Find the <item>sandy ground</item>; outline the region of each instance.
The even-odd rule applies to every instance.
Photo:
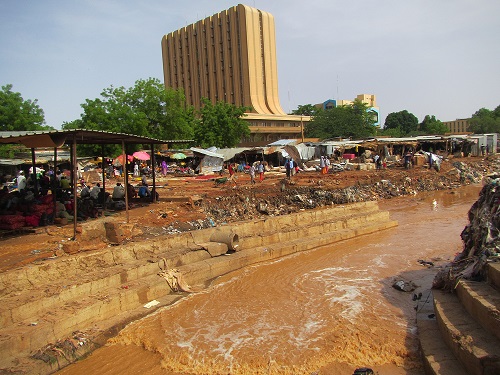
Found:
[[[252,185],[248,174],[238,173],[234,182],[230,181],[220,185],[215,184],[213,179],[179,176],[157,177],[156,184],[161,199],[156,203],[132,202],[128,214],[128,222],[136,225],[144,233],[135,240],[142,240],[155,236],[200,228],[221,223],[249,219],[259,216],[284,214],[306,208],[312,208],[302,197],[319,190],[324,192],[337,191],[350,186],[355,190],[353,194],[363,195],[362,199],[379,199],[390,198],[395,195],[413,194],[415,190],[428,190],[447,189],[460,184],[459,178],[452,163],[460,161],[471,165],[482,173],[489,172],[496,159],[467,158],[444,161],[440,173],[421,166],[408,170],[398,166],[379,171],[374,170],[364,171],[358,170],[333,173],[324,176],[317,172],[300,172],[284,185],[285,173],[273,171],[266,172],[264,180]],[[64,242],[70,241],[73,234],[73,223],[65,226],[51,226],[32,229],[30,233],[0,238],[0,272],[56,256],[68,256],[61,250]],[[108,246],[105,242],[98,243],[81,244],[81,251],[90,251]],[[104,213],[127,222],[127,213],[122,211]],[[409,180],[412,184],[411,190],[405,192],[397,187],[407,185]],[[367,191],[360,191],[363,186],[379,186]],[[255,209],[261,204],[271,207],[264,210]],[[111,180],[106,185],[111,189],[117,181]],[[388,189],[387,182],[397,188]],[[87,225],[84,221],[78,225]],[[101,218],[88,220],[105,220]]]

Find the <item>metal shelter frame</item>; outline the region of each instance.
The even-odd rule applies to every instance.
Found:
[[[104,145],[109,144],[120,144],[122,147],[122,153],[126,156],[126,145],[149,144],[151,148],[151,159],[153,174],[152,202],[156,201],[155,155],[154,146],[158,144],[181,143],[192,143],[192,140],[162,140],[146,137],[127,134],[94,130],[76,129],[70,129],[66,130],[30,131],[24,131],[0,132],[0,143],[5,144],[22,144],[26,147],[31,149],[32,162],[35,185],[37,188],[35,150],[37,148],[54,148],[54,165],[57,165],[57,148],[66,145],[70,146],[71,154],[71,180],[73,188],[74,203],[73,236],[72,240],[76,240],[77,226],[77,159],[76,146],[79,144],[88,144],[101,145],[102,154],[104,153]],[[128,192],[128,175],[127,171],[128,161],[125,156],[126,163],[124,180],[125,194],[126,219],[129,223]],[[102,168],[103,180],[103,189],[105,192],[105,183],[104,168]],[[54,207],[56,203],[56,197],[54,193]],[[101,155],[103,161],[105,156]]]

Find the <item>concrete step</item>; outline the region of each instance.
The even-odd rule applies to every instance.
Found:
[[[373,233],[396,226],[397,222],[389,220],[385,222],[381,221],[374,221],[355,227],[343,229],[330,233],[322,233],[315,236],[306,236],[302,235],[296,236],[292,239],[275,242],[239,251],[232,254],[208,259],[196,264],[188,264],[183,266],[177,267],[184,277],[187,283],[193,285],[197,284],[202,280],[209,280],[249,265],[270,260],[289,255],[302,251],[305,251],[328,245],[347,239],[362,235]]]
[[[35,321],[56,306],[62,305],[76,299],[100,293],[108,288],[118,288],[122,284],[156,274],[159,270],[157,265],[136,260],[133,264],[123,264],[107,267],[104,275],[102,269],[98,272],[86,272],[84,277],[69,278],[57,281],[52,281],[43,292],[48,296],[40,298],[33,295],[32,288],[27,288],[21,293],[1,298],[2,306],[0,310],[0,328],[5,328],[13,324]],[[374,224],[377,230],[388,228],[397,224],[389,219],[388,213],[370,210],[365,215],[351,210],[351,216],[344,216],[332,222],[322,223],[316,226],[310,224],[306,226],[291,228],[287,231],[267,232],[260,235],[243,237],[241,243],[248,243],[241,248],[247,248],[286,242],[319,236],[323,235],[325,244],[354,236],[347,228],[353,227],[359,231],[354,234],[360,235],[367,231],[361,228],[363,224],[367,229]],[[203,250],[187,250],[183,251],[176,251],[175,260],[171,259],[169,263],[177,265],[188,264],[210,258],[210,254]],[[319,238],[311,243],[312,247],[320,246]],[[157,258],[168,257],[168,253],[162,254],[158,253]],[[44,285],[36,285],[38,289]]]
[[[493,262],[488,264],[487,276],[488,282],[491,285],[498,290],[500,290],[500,262],[493,263]]]
[[[456,293],[462,305],[471,316],[477,322],[488,332],[496,336],[500,340],[500,293],[494,288],[486,282],[481,282],[465,280],[461,280],[456,287]]]
[[[437,322],[442,338],[462,365],[470,375],[487,375],[500,374],[500,341],[493,335],[489,332],[486,332],[467,312],[463,307],[456,295],[448,292],[437,290],[433,290],[434,305]]]
[[[421,299],[417,302],[417,310],[416,317],[421,351],[426,373],[428,375],[467,375],[467,373],[453,354],[440,335],[439,327],[437,323],[434,308],[433,294],[431,290],[423,291]]]
[[[328,220],[311,223],[285,227],[279,230],[264,230],[267,228],[255,228],[255,233],[250,230],[243,230],[239,232],[239,242],[241,250],[287,241],[314,236],[323,235],[332,235],[339,231],[346,229],[359,227],[371,224],[379,225],[390,224],[383,229],[394,226],[398,223],[390,219],[388,212],[382,211],[371,211],[369,212],[352,212],[348,215],[341,217],[335,217]]]
[[[239,224],[234,226],[243,243],[247,242],[247,249],[231,254],[213,257],[196,245],[210,236],[212,229],[179,235],[177,241],[170,237],[143,244],[128,244],[111,248],[91,254],[83,254],[36,266],[24,272],[17,270],[13,272],[14,280],[4,275],[0,287],[18,280],[24,288],[11,288],[0,297],[0,368],[13,368],[19,358],[26,358],[32,353],[48,344],[70,336],[73,331],[82,331],[108,320],[124,320],[131,311],[144,309],[143,305],[152,300],[162,300],[173,294],[166,281],[157,275],[159,271],[158,264],[147,261],[166,258],[168,268],[176,267],[189,285],[199,285],[219,276],[252,264],[315,248],[360,235],[372,233],[395,226],[397,222],[390,220],[388,212],[379,212],[375,202],[333,208],[335,214],[318,211],[307,214],[308,220],[300,221],[301,215],[274,218]],[[277,229],[273,232],[266,230],[269,226]],[[46,294],[41,299],[32,296]],[[37,283],[33,281],[38,273]],[[48,277],[41,278],[39,273]]]
[[[94,272],[87,272],[84,280],[77,279],[73,280],[65,279],[58,282],[52,282],[48,285],[36,285],[44,289],[45,297],[35,297],[32,290],[27,290],[22,293],[17,293],[12,296],[1,298],[2,306],[0,310],[0,328],[4,329],[12,325],[35,321],[49,312],[60,307],[88,297],[105,294],[110,290],[117,290],[123,285],[137,284],[139,280],[150,277],[154,280],[160,269],[156,262],[152,263],[142,260],[130,265],[119,265]],[[170,259],[170,264],[186,264],[210,258],[210,254],[203,250],[189,252],[185,255]],[[158,254],[160,259],[163,255],[168,256],[168,254]]]
[[[96,322],[107,320],[135,309],[139,309],[149,302],[172,293],[166,281],[158,275],[152,275],[118,287],[113,286],[102,290],[96,295],[82,295],[65,303],[55,304],[49,308],[34,312],[31,320],[19,321],[0,331],[0,368],[8,368],[14,364],[13,359],[19,356],[28,356],[35,351],[50,343],[54,343],[58,340],[70,336],[74,331],[83,330],[91,326]]]
[[[0,374],[13,373],[27,375],[42,375],[51,374],[74,362],[84,358],[95,349],[105,345],[108,339],[115,336],[118,332],[131,322],[142,318],[152,313],[160,308],[173,304],[183,296],[181,295],[168,295],[156,299],[160,303],[147,309],[142,306],[106,320],[102,320],[93,324],[92,331],[98,333],[91,337],[91,341],[87,341],[82,345],[77,345],[76,350],[69,348],[63,349],[64,355],[60,355],[56,352],[43,347],[31,354],[44,354],[37,357],[45,357],[45,364],[39,359],[25,356],[26,357],[17,356],[15,359],[15,366],[8,368],[0,368]],[[34,331],[29,333],[33,335]]]

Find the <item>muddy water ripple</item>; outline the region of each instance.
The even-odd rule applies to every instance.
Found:
[[[380,202],[381,209],[390,211],[391,217],[399,222],[398,227],[251,267],[218,278],[206,291],[192,295],[178,302],[126,327],[108,346],[97,351],[88,359],[61,371],[65,374],[93,373],[120,374],[138,373],[157,374],[309,374],[315,372],[327,374],[351,374],[355,366],[369,366],[384,374],[423,374],[418,349],[412,294],[395,290],[392,285],[395,280],[402,279],[418,284],[416,292],[430,287],[436,268],[428,269],[417,263],[419,259],[433,260],[437,266],[451,260],[461,249],[460,233],[467,222],[467,211],[477,198],[479,187],[467,187],[455,192],[436,192],[409,198]]]

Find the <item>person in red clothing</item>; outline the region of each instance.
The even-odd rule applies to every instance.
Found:
[[[257,167],[259,175],[259,179],[261,183],[262,182],[264,178],[264,165],[262,161],[258,164],[258,166]]]

